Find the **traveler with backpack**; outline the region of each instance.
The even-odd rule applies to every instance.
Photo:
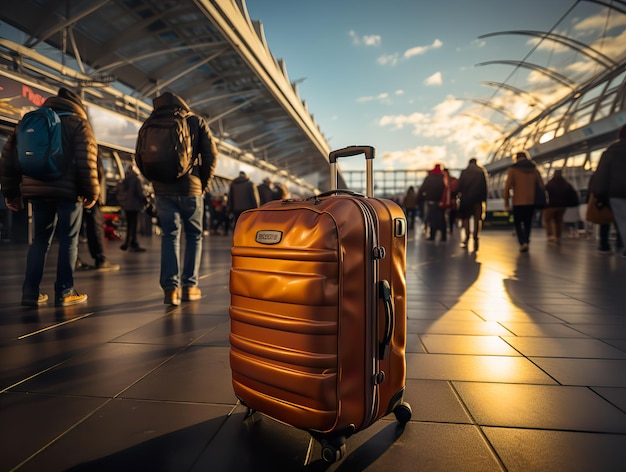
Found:
[[[171,92],[165,92],[153,100],[154,110],[139,131],[136,153],[136,163],[142,174],[153,183],[159,222],[162,230],[160,284],[164,292],[164,304],[178,305],[183,301],[199,300],[202,292],[198,286],[202,249],[204,198],[203,194],[212,178],[216,164],[217,148],[206,120],[192,113],[189,107],[182,98]],[[182,228],[185,233],[185,251],[181,271],[180,256],[180,241]]]
[[[0,180],[8,208],[16,212],[23,207],[23,198],[31,201],[33,216],[33,240],[28,250],[21,305],[36,307],[47,303],[48,295],[40,291],[46,257],[56,231],[58,242],[58,255],[55,286],[55,306],[68,306],[86,302],[88,297],[74,288],[74,271],[77,255],[83,208],[93,208],[100,192],[97,169],[97,142],[81,99],[77,94],[65,88],[61,88],[57,95],[47,99],[38,113],[52,119],[48,123],[29,113],[25,115],[5,144],[0,161]],[[54,138],[42,143],[40,137],[50,135]]]

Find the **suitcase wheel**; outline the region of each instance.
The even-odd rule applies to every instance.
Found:
[[[412,410],[410,404],[406,402],[402,402],[402,403],[395,407],[393,411],[397,421],[402,424],[406,424],[411,418],[412,414]]]
[[[324,461],[328,463],[333,463],[340,460],[345,456],[347,448],[345,442],[346,438],[342,436],[333,439],[332,441],[328,441],[324,440],[321,444],[322,448],[321,454]]]

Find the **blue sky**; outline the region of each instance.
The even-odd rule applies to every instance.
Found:
[[[513,115],[521,121],[532,111],[528,96],[507,94],[507,99],[493,97],[498,90],[484,82],[506,83],[519,89],[536,91],[534,99],[545,103],[565,93],[530,71],[523,72],[510,65],[495,64],[478,66],[482,62],[505,60],[524,60],[549,66],[575,79],[585,77],[587,67],[576,52],[545,41],[538,47],[536,38],[520,35],[502,35],[479,39],[481,35],[512,30],[548,31],[558,24],[556,31],[593,45],[601,31],[606,33],[601,48],[623,48],[626,43],[626,15],[607,14],[608,10],[590,2],[567,0],[431,0],[319,0],[307,2],[294,0],[247,0],[249,18],[263,22],[266,40],[275,58],[284,60],[290,80],[298,83],[299,92],[333,149],[353,144],[375,145],[378,153],[375,169],[430,168],[436,161],[453,168],[463,168],[472,155],[485,162],[502,130],[511,128]],[[480,104],[479,99],[501,104],[510,116]],[[359,169],[362,163],[348,159],[341,165],[345,169]]]

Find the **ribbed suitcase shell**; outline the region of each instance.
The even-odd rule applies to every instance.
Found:
[[[405,380],[406,304],[405,258],[406,242],[406,221],[402,209],[391,200],[339,194],[302,201],[277,201],[243,213],[238,220],[234,234],[230,280],[231,302],[230,360],[234,393],[248,407],[287,424],[313,432],[328,433],[361,430],[391,411],[402,401]],[[380,284],[383,279],[390,283],[393,307],[391,321],[385,311]],[[379,350],[386,331],[392,334],[388,354],[381,360]]]

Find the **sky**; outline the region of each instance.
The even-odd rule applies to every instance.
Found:
[[[492,61],[514,60],[546,65],[577,81],[593,73],[594,66],[571,49],[550,41],[539,42],[535,37],[518,34],[480,36],[514,30],[551,31],[597,45],[598,50],[619,49],[622,55],[626,41],[626,17],[591,2],[568,0],[333,0],[300,1],[295,0],[247,0],[250,19],[262,22],[267,44],[275,58],[284,60],[290,81],[297,83],[299,93],[332,149],[353,145],[373,145],[377,151],[374,169],[429,169],[437,162],[453,169],[464,168],[471,156],[485,163],[505,130],[510,130],[542,106],[564,95],[566,87],[534,71]],[[341,163],[342,169],[363,169],[361,161],[351,158]],[[505,84],[518,90],[514,93],[492,83]],[[521,94],[519,90],[534,92],[532,96]],[[600,42],[598,34],[606,32]]]

